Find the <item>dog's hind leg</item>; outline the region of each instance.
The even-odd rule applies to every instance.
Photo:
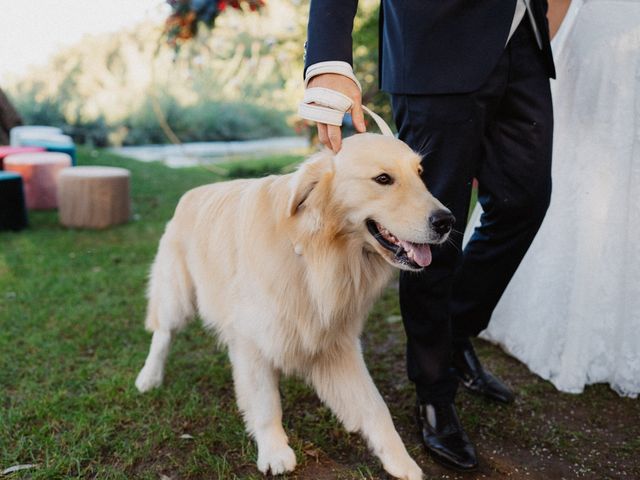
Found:
[[[144,392],[161,385],[164,375],[164,367],[168,356],[173,333],[183,327],[194,314],[195,296],[191,279],[183,259],[165,236],[161,241],[160,248],[152,269],[148,293],[149,301],[146,322],[147,329],[153,332],[152,340],[149,352],[143,368],[138,375],[135,384],[139,391]]]
[[[169,351],[172,333],[168,331],[157,330],[153,334],[149,353],[142,369],[139,373],[135,382],[137,389],[141,392],[145,392],[161,385],[164,375],[164,367]]]
[[[329,406],[349,431],[360,431],[368,442],[373,451],[380,459],[386,471],[395,477],[407,480],[419,480],[423,478],[421,470],[407,452],[401,439],[394,426],[388,408],[374,384],[365,365],[359,342],[316,362],[311,371],[310,379],[322,401]]]
[[[252,343],[242,339],[236,339],[229,347],[229,354],[233,368],[234,384],[239,408],[243,415],[247,429],[256,441],[258,449],[257,467],[262,473],[276,475],[294,470],[296,463],[295,452],[288,446],[288,439],[282,425],[282,412],[278,385],[279,373]]]

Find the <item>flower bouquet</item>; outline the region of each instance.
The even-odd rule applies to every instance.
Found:
[[[175,48],[179,48],[181,44],[195,37],[198,32],[199,25],[203,24],[209,28],[213,28],[216,18],[228,7],[242,11],[259,11],[265,4],[264,0],[166,0],[172,10],[171,15],[167,19],[164,31],[169,44]]]

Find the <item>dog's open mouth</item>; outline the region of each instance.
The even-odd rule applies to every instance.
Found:
[[[404,265],[412,269],[419,270],[429,265],[432,261],[432,257],[430,245],[425,243],[415,243],[402,240],[398,238],[386,228],[374,220],[368,219],[366,223],[369,231],[376,239],[381,246],[392,253],[394,262]]]

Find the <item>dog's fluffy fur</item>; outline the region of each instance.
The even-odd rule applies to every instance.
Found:
[[[278,474],[293,470],[297,462],[284,430],[278,387],[279,373],[299,375],[311,384],[348,430],[361,432],[390,475],[411,480],[422,479],[421,470],[410,457],[394,427],[388,409],[372,381],[363,360],[359,339],[368,311],[392,275],[393,267],[417,270],[421,268],[386,248],[366,224],[373,219],[388,235],[417,244],[440,243],[447,237],[429,227],[430,215],[445,208],[427,191],[419,176],[420,157],[395,138],[363,133],[345,140],[339,155],[324,151],[304,162],[295,173],[258,179],[232,181],[199,187],[184,194],[161,240],[151,273],[146,326],[153,334],[149,355],[135,383],[141,392],[160,385],[172,334],[184,326],[196,311],[229,349],[237,400],[248,430],[258,444],[258,470]],[[386,173],[392,182],[383,182],[379,175]]]

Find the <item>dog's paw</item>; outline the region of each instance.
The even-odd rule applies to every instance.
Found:
[[[387,472],[396,478],[404,480],[423,480],[424,477],[421,469],[414,460],[409,457],[403,464],[398,463],[393,465],[385,464],[384,467]]]
[[[296,459],[294,451],[287,445],[282,446],[282,447],[274,449],[259,450],[257,465],[258,469],[265,475],[270,471],[272,475],[277,475],[293,471],[296,466]]]
[[[135,382],[137,389],[142,393],[146,392],[154,388],[159,387],[162,383],[163,377],[163,373],[156,369],[152,369],[145,366],[140,372]]]

